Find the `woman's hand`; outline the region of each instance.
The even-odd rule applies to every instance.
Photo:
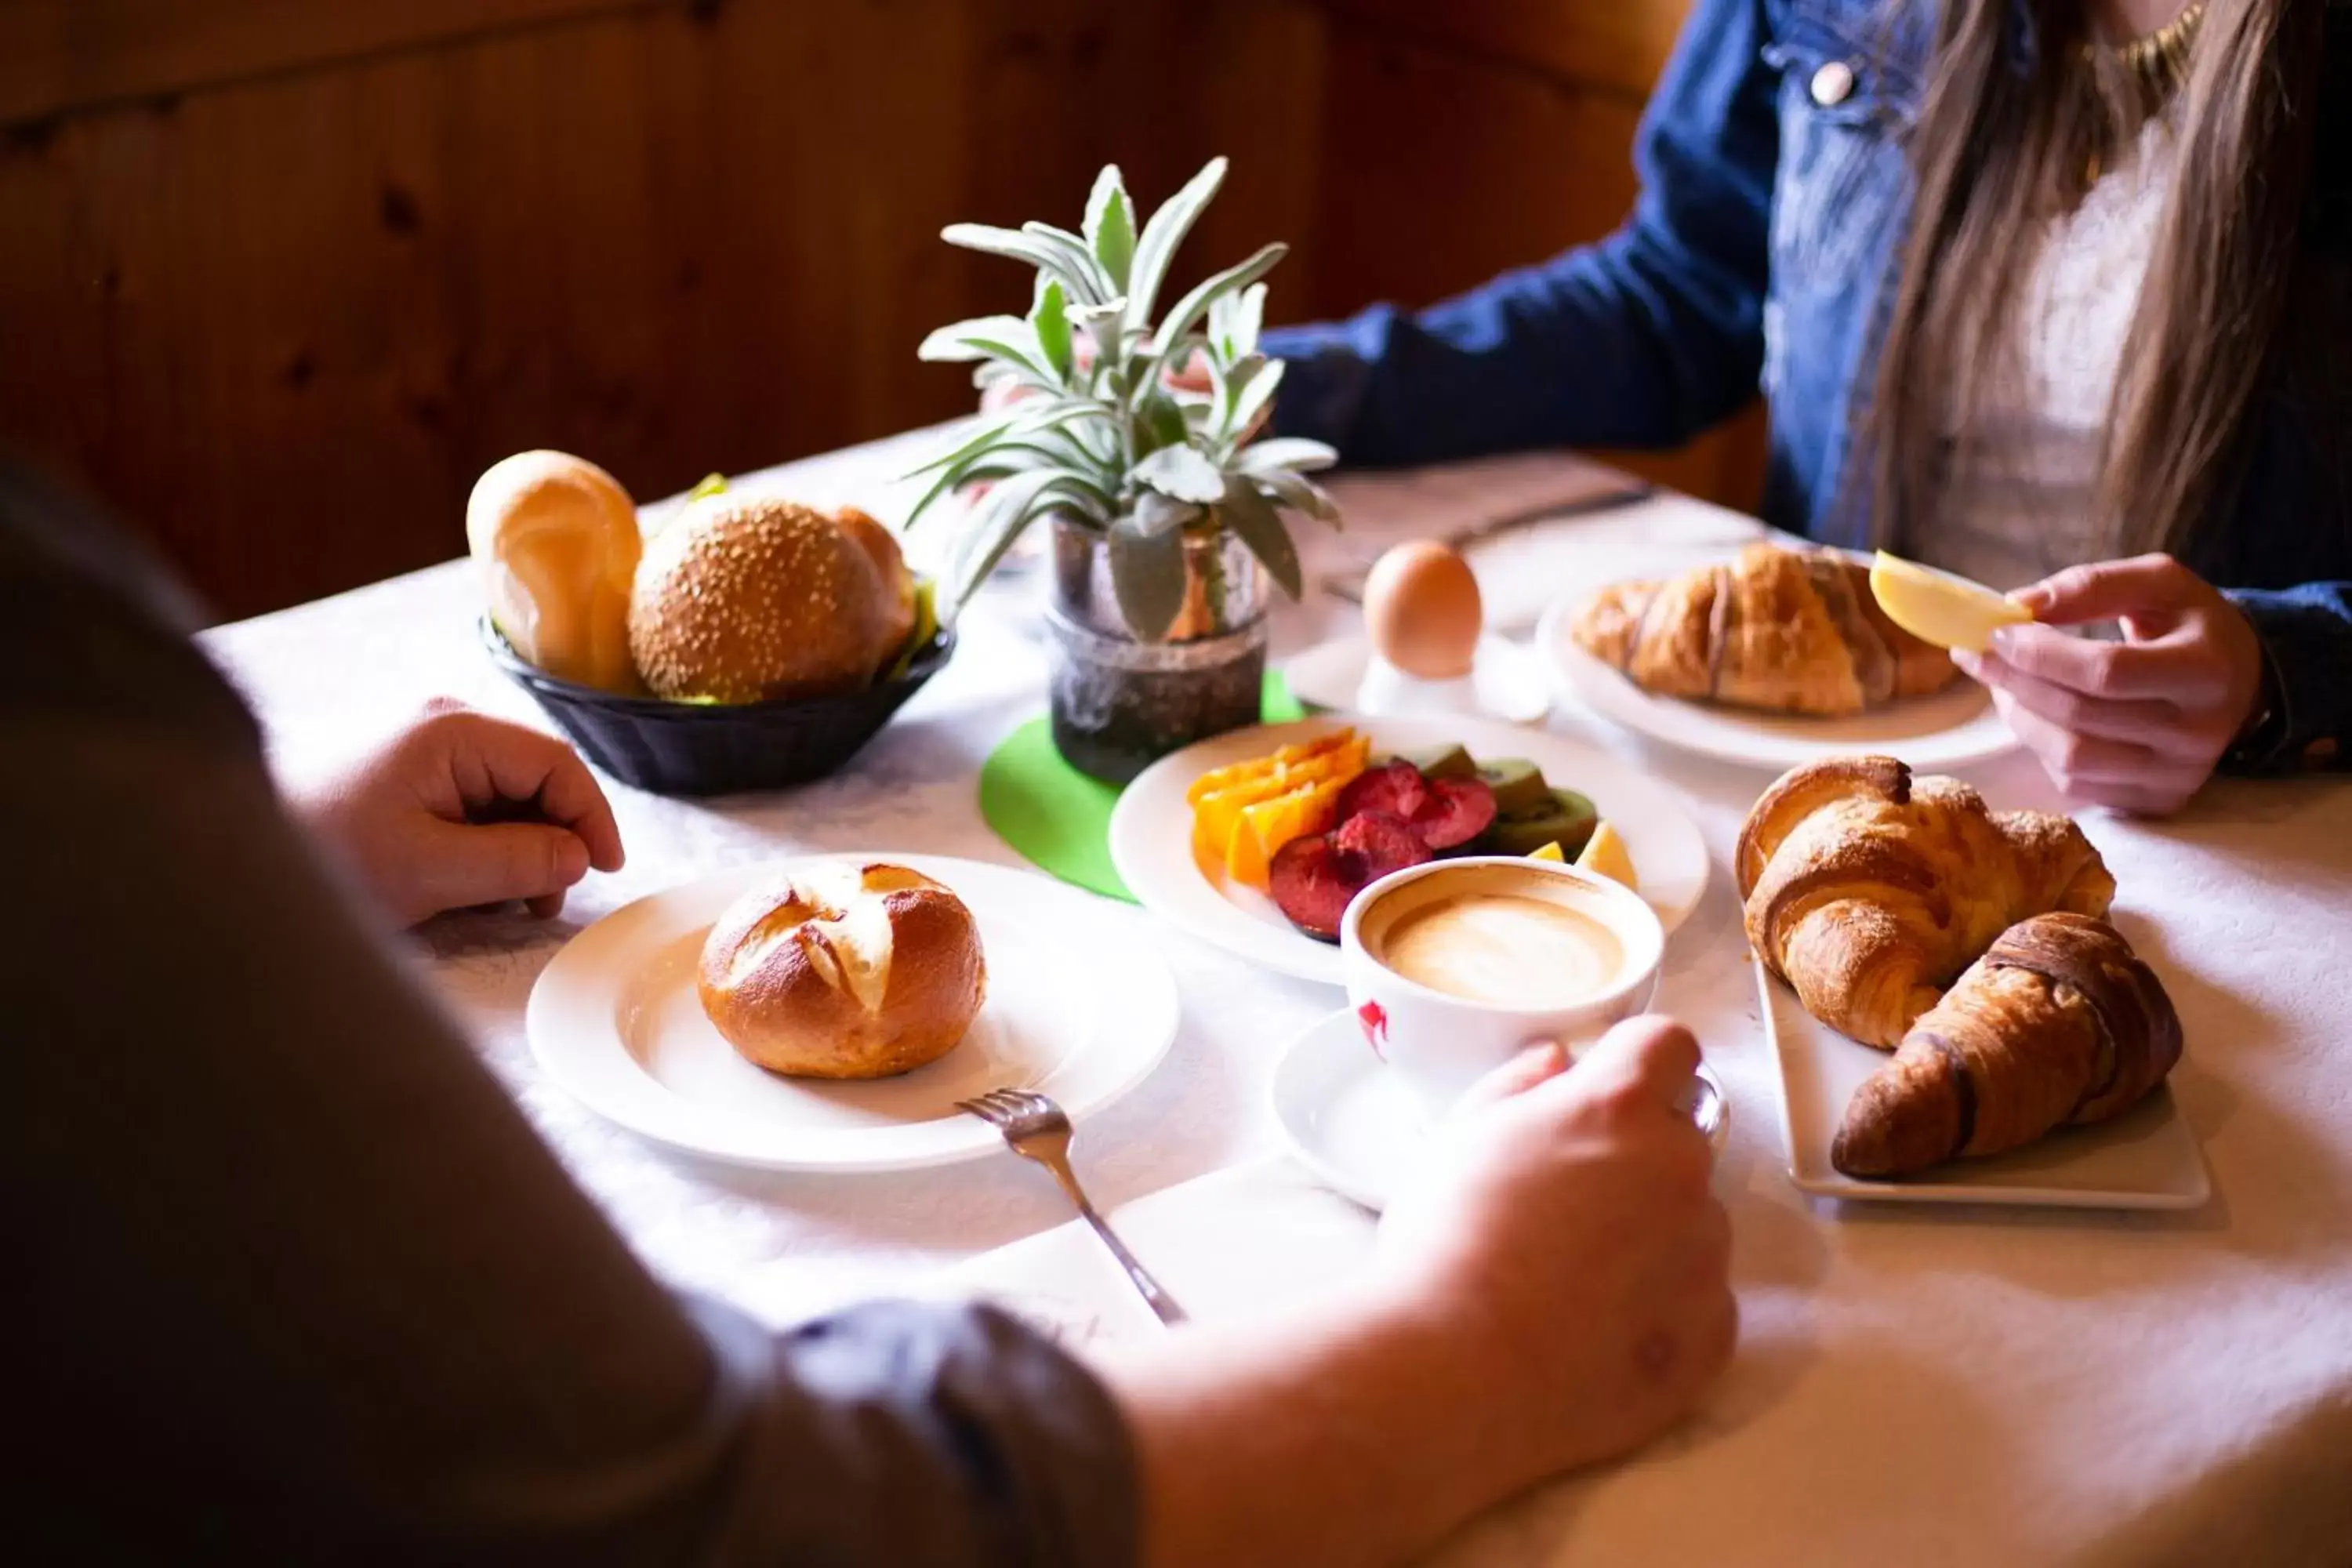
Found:
[[[2264,660],[2260,639],[2243,613],[2201,578],[2168,555],[2156,554],[2070,568],[2013,595],[2042,623],[2000,628],[1987,657],[1955,653],[1959,668],[1989,687],[2004,718],[2070,800],[2151,815],[2166,815],[2185,806],[2247,724],[2260,694]],[[2053,628],[2120,620],[2126,639],[2119,643],[2088,640]]]
[[[401,925],[412,925],[446,910],[525,900],[532,915],[549,919],[561,911],[566,891],[592,868],[610,873],[622,868],[625,853],[609,804],[593,777],[568,745],[542,732],[436,699],[420,720],[351,767],[291,798],[298,816]]]

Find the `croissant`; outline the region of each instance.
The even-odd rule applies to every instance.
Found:
[[[1664,695],[1821,716],[1850,715],[1891,700],[1935,693],[1955,679],[1948,655],[1903,630],[1886,617],[1868,588],[1866,570],[1834,552],[1750,545],[1730,563],[1699,568],[1669,580],[1618,584],[1602,591],[1581,611],[1570,632],[1579,645],[1646,689]]]
[[[1905,1175],[1956,1157],[1990,1154],[2024,1145],[2059,1126],[2093,1124],[2119,1115],[2154,1089],[2180,1058],[2180,1022],[2160,983],[2118,932],[2105,921],[2076,914],[2053,913],[2025,921],[2011,928],[1906,1034],[1897,1053],[1855,1091],[1832,1145],[1832,1163],[1842,1173],[1863,1178]]]
[[[2069,818],[2037,812],[1992,813],[1972,787],[1941,775],[1917,779],[1895,758],[1871,756],[1809,763],[1784,775],[1753,806],[1737,842],[1736,869],[1751,949],[1791,985],[1810,1014],[1857,1040],[1891,1050],[1955,978],[2017,921],[2056,910],[2104,916],[2116,888],[2098,854]]]

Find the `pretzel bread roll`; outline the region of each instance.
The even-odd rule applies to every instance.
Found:
[[[987,969],[976,924],[964,902],[947,887],[910,868],[889,864],[830,861],[802,865],[741,897],[725,911],[704,941],[698,973],[698,994],[713,1025],[742,1056],[768,1070],[789,1076],[840,1079],[875,1079],[905,1073],[943,1057],[962,1040],[985,997]]]

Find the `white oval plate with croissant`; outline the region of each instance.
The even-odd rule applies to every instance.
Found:
[[[1592,579],[1563,584],[1538,629],[1535,646],[1564,698],[1647,740],[1734,763],[1774,770],[1864,751],[1895,752],[1923,769],[1963,766],[2004,753],[2018,745],[1981,687],[1957,676],[1945,655],[1895,627],[1877,608],[1867,589],[1868,558],[1840,552],[1756,544],[1727,560],[1717,545],[1696,551],[1664,547],[1640,560],[1612,553]]]
[[[1747,934],[1757,961],[1760,1004],[1780,1070],[1791,1180],[1806,1193],[1844,1198],[2108,1208],[2193,1209],[2210,1195],[2200,1150],[2164,1081],[2183,1056],[2185,1029],[2156,969],[2108,918],[2116,886],[2096,848],[2072,820],[2044,812],[1996,810],[1959,780],[1915,773],[1893,757],[1863,755],[1795,768],[1763,795],[1744,823],[1734,860]]]
[[[1134,1089],[1162,1058],[1176,1032],[1180,1003],[1173,977],[1143,934],[1091,896],[1026,870],[932,856],[780,857],[784,861],[887,862],[912,868],[953,890],[972,913],[986,966],[986,997],[961,1044],[928,1065],[892,1078],[839,1081],[777,1076],[751,1064],[718,1032],[697,990],[698,966],[707,933],[738,897],[776,877],[777,862],[730,870],[635,900],[579,932],[541,973],[529,1002],[526,1033],[541,1070],[593,1111],[659,1144],[722,1162],[767,1169],[836,1173],[907,1169],[987,1156],[1003,1148],[997,1131],[955,1105],[995,1087],[1020,1087],[1048,1094],[1076,1121]]]

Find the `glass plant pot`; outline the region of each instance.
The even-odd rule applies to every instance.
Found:
[[[1231,533],[1185,540],[1186,598],[1165,640],[1145,643],[1129,631],[1117,601],[1102,538],[1083,525],[1055,519],[1046,619],[1052,649],[1051,727],[1057,750],[1075,768],[1101,780],[1124,784],[1158,758],[1208,737],[1260,721],[1266,651],[1269,584],[1260,564]]]

